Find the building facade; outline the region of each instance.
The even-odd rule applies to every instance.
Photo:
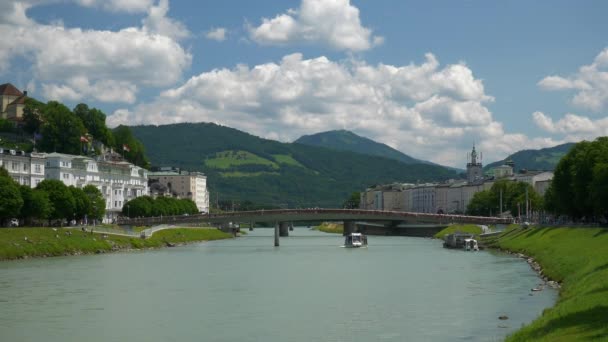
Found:
[[[103,222],[113,222],[120,214],[125,203],[132,199],[141,196],[148,195],[148,171],[140,167],[124,161],[118,156],[110,154],[103,155],[95,159],[87,157],[56,153],[44,154],[45,160],[45,178],[60,180],[66,185],[82,188],[88,185],[93,185],[99,189],[106,203],[106,212]]]
[[[21,121],[23,117],[23,112],[25,104],[25,100],[27,99],[27,91],[21,92],[16,87],[9,83],[0,85],[0,117],[10,120],[15,121]]]
[[[44,154],[32,152],[33,153],[25,153],[25,152],[12,149],[8,149],[0,147],[0,167],[4,167],[12,178],[21,185],[26,185],[32,188],[36,187],[45,177],[45,165]]]
[[[209,193],[207,187],[207,180],[205,175],[199,172],[181,171],[177,169],[162,169],[158,172],[150,172],[149,175],[150,182],[157,182],[165,186],[171,194],[178,198],[187,199],[191,199],[196,205],[199,211],[200,212],[205,213],[209,212]]]

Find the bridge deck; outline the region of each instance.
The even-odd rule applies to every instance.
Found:
[[[484,224],[508,224],[513,223],[511,219],[492,217],[419,213],[392,211],[349,209],[283,209],[279,210],[270,210],[248,211],[230,212],[219,214],[206,214],[137,218],[120,217],[116,223],[123,225],[151,225],[167,223],[175,224],[180,223],[196,223],[201,222],[218,223],[241,222],[271,222],[324,221],[348,221],[352,220],[363,221],[394,221],[410,223],[434,223],[438,224],[461,223]]]

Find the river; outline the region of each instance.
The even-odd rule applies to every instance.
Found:
[[[488,251],[470,252],[442,249],[440,241],[422,238],[370,236],[368,249],[341,249],[342,237],[301,227],[282,238],[280,248],[273,247],[273,230],[259,228],[238,239],[207,242],[174,248],[96,255],[23,260],[0,263],[0,341],[359,341],[498,341],[540,315],[543,309],[553,306],[558,292],[548,289],[533,293],[529,290],[541,282],[524,260],[508,255]],[[507,315],[509,320],[498,320],[500,315]]]

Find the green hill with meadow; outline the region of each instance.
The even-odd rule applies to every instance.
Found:
[[[524,169],[529,170],[554,170],[557,164],[562,157],[568,153],[575,143],[568,143],[548,148],[533,150],[525,150],[519,151],[509,156],[503,160],[488,164],[483,169],[490,170],[493,168],[504,164],[506,161],[511,160],[515,163],[515,171]]]
[[[134,135],[145,145],[147,155],[153,165],[178,167],[187,170],[204,172],[208,178],[208,186],[212,195],[212,201],[248,201],[269,206],[282,207],[339,207],[355,191],[360,191],[374,184],[397,182],[423,182],[448,179],[456,176],[456,172],[440,166],[424,164],[406,164],[393,159],[294,143],[284,143],[260,138],[238,130],[210,123],[185,123],[159,126],[130,126]]]

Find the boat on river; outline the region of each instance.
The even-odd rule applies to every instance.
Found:
[[[351,233],[345,236],[344,248],[354,248],[367,247],[367,236],[361,233]]]
[[[478,251],[479,249],[478,244],[476,240],[472,238],[468,238],[464,240],[464,250],[469,251]]]

